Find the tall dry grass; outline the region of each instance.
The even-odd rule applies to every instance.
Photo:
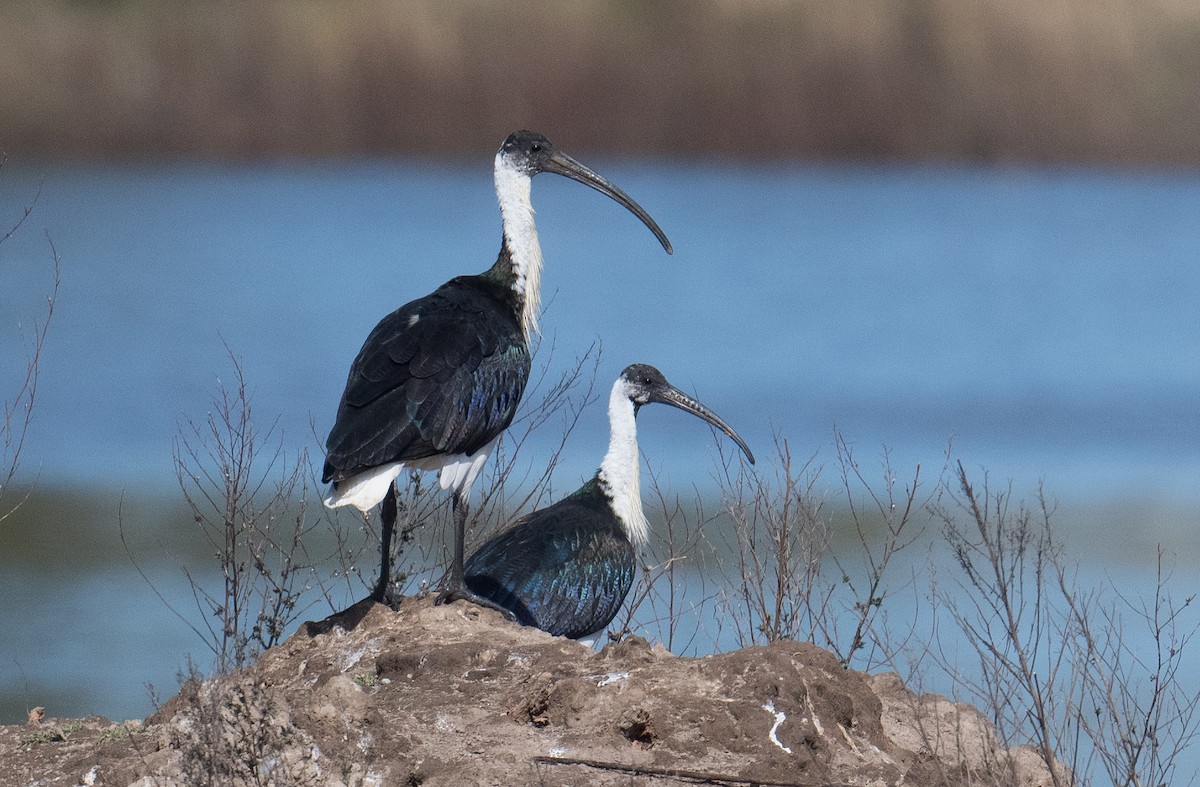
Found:
[[[582,0],[566,4],[539,0],[195,0],[174,2],[9,0],[0,6],[0,148],[57,153],[339,154],[365,152],[452,152],[490,148],[512,127],[538,127],[577,150],[748,156],[826,156],[1196,163],[1200,157],[1200,5],[1189,0],[666,0]]]

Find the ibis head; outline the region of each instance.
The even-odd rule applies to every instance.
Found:
[[[544,135],[533,131],[522,130],[514,132],[507,137],[498,152],[498,166],[503,166],[529,177],[545,172],[561,175],[593,188],[618,202],[640,219],[654,234],[668,254],[672,253],[672,247],[664,232],[642,207],[622,190],[603,177],[558,149]]]
[[[634,405],[635,414],[641,406],[651,403],[659,403],[674,406],[701,418],[722,431],[732,439],[744,453],[751,464],[755,462],[753,454],[739,435],[722,419],[706,406],[684,393],[667,381],[664,375],[655,367],[645,364],[632,364],[624,369],[620,378],[626,395]]]

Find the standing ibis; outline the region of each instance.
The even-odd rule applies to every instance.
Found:
[[[351,367],[326,448],[322,482],[332,482],[324,505],[333,508],[351,504],[365,513],[381,503],[381,574],[370,597],[384,601],[390,581],[390,542],[396,519],[395,479],[403,470],[438,470],[441,488],[451,490],[456,533],[452,565],[438,601],[473,600],[463,581],[463,542],[470,489],[497,440],[513,419],[530,373],[530,333],[536,331],[542,261],[530,197],[532,176],[545,172],[566,176],[606,194],[637,216],[653,232],[668,254],[672,247],[662,230],[638,204],[616,186],[557,149],[540,133],[518,130],[505,139],[495,158],[494,180],[502,218],[503,240],[496,262],[481,274],[456,277],[426,296],[410,302],[382,319],[368,336]]]
[[[630,590],[635,572],[636,549],[647,543],[648,527],[640,497],[636,416],[640,407],[650,403],[670,404],[704,419],[730,436],[753,464],[754,457],[740,436],[711,410],[671,385],[658,369],[641,363],[626,367],[612,388],[609,401],[610,445],[596,475],[570,496],[518,520],[511,528],[493,537],[471,555],[465,566],[465,581],[470,591],[502,608],[524,625],[535,626],[555,635],[580,638],[603,630],[616,615]]]

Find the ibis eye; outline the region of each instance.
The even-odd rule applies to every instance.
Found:
[[[535,153],[542,151],[542,146],[538,143],[534,142],[531,146],[531,151]]]

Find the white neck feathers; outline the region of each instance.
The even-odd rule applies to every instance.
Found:
[[[531,176],[512,166],[501,154],[497,154],[495,165],[495,186],[501,212],[504,238],[510,254],[516,279],[513,288],[522,299],[521,327],[527,339],[538,330],[537,318],[540,301],[540,280],[542,265],[542,255],[537,235],[531,198]]]
[[[640,547],[648,542],[648,524],[643,511],[640,490],[639,452],[637,443],[634,405],[627,395],[623,380],[618,380],[611,391],[609,404],[610,444],[599,471],[600,482],[611,498],[613,510],[633,544]]]

